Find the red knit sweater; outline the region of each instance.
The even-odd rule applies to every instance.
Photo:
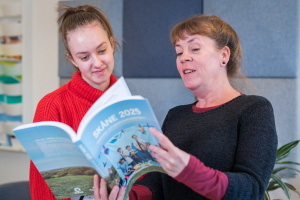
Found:
[[[82,79],[80,72],[76,72],[69,83],[48,94],[40,100],[36,110],[33,122],[46,121],[57,121],[62,122],[70,126],[77,132],[78,127],[81,120],[85,114],[88,110],[93,104],[104,92],[95,88],[91,86]],[[30,163],[30,177],[29,177],[32,200],[55,200],[55,197],[38,171],[32,161]],[[117,80],[115,76],[111,75],[110,80],[110,86],[116,82]]]

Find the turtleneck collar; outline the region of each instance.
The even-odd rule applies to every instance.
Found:
[[[84,98],[93,103],[107,90],[103,91],[102,91],[91,86],[81,77],[81,72],[79,71],[74,73],[72,78],[70,82],[67,85],[68,91],[73,93],[75,95],[81,97],[79,98]],[[110,79],[110,86],[107,88],[110,88],[117,80],[115,76],[111,74]]]

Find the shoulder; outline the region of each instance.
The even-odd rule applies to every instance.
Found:
[[[268,99],[262,96],[256,95],[248,95],[244,94],[240,96],[241,100],[251,102],[259,102],[266,103],[270,103]]]
[[[62,100],[60,99],[64,97],[67,92],[66,85],[64,85],[59,88],[45,95],[39,102],[38,106],[41,106],[52,105],[59,101],[57,100]]]
[[[217,108],[216,108],[214,113],[217,115],[222,115],[223,117],[228,116],[235,116],[239,118],[249,118],[249,116],[258,116],[258,112],[260,116],[270,117],[273,118],[274,112],[271,102],[266,98],[262,96],[254,95],[249,95],[243,94]]]
[[[45,95],[39,102],[36,109],[35,114],[34,121],[45,121],[47,120],[56,121],[54,115],[58,114],[58,110],[63,101],[64,97],[67,92],[66,85],[64,85],[59,88]],[[54,119],[50,119],[53,117],[54,117]]]
[[[252,121],[252,122],[257,121],[256,125],[257,124],[268,124],[274,126],[275,126],[275,119],[273,107],[270,101],[266,98],[261,96],[253,95],[242,95],[239,101],[234,105],[237,110],[236,112],[237,112],[240,117],[240,122],[242,123]]]
[[[242,95],[236,99],[237,100],[233,103],[234,105],[235,106],[247,108],[251,108],[255,107],[259,108],[263,107],[271,109],[273,109],[272,106],[271,102],[266,98],[262,96],[254,95],[246,95],[244,94]]]

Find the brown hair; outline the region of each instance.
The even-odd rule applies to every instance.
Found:
[[[68,46],[67,37],[68,32],[92,23],[95,21],[98,21],[106,32],[109,39],[112,38],[113,41],[111,45],[114,47],[114,52],[117,47],[119,47],[119,45],[114,36],[112,28],[105,13],[99,8],[88,4],[86,5],[81,5],[74,7],[73,7],[60,3],[61,8],[60,6],[56,11],[63,12],[57,20],[57,21],[59,25],[59,33],[61,34],[63,42],[68,55],[69,54],[71,57],[71,54]]]
[[[179,39],[184,39],[185,34],[190,35],[197,35],[195,34],[206,36],[214,40],[215,40],[218,49],[222,49],[223,47],[228,46],[231,54],[229,60],[227,64],[227,75],[230,79],[235,76],[245,77],[241,71],[241,64],[242,52],[239,37],[231,26],[217,16],[213,15],[198,15],[200,16],[195,16],[187,19],[174,26],[170,34],[170,39],[174,46]]]

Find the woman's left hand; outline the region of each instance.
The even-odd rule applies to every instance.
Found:
[[[120,188],[116,185],[114,186],[111,192],[108,197],[107,189],[107,185],[106,182],[102,177],[100,181],[99,179],[100,179],[98,175],[94,175],[94,194],[95,200],[123,200],[125,193],[125,189],[127,188],[123,187]],[[129,198],[126,199],[129,200]]]
[[[156,129],[152,127],[151,126],[150,131],[157,139],[158,139],[161,144],[163,148],[163,149],[159,147],[152,145],[149,146],[150,152],[151,150],[151,154],[156,160],[156,161],[160,163],[165,171],[166,171],[168,175],[174,178],[175,177],[186,167],[188,163],[190,158],[189,154],[176,147],[164,134],[160,132]]]

